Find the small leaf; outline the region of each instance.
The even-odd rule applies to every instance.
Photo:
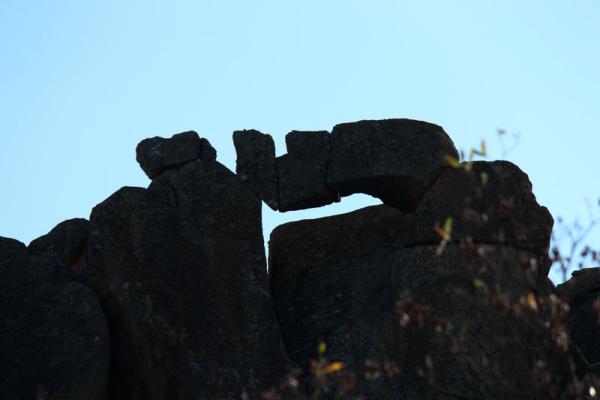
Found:
[[[425,360],[425,364],[428,369],[433,369],[433,363],[432,359],[430,355],[426,355]]]
[[[538,305],[535,294],[532,292],[530,292],[527,297],[527,302],[528,306],[531,310],[536,311],[538,310]]]
[[[331,363],[315,369],[315,375],[317,376],[321,376],[332,373],[332,372],[336,372],[340,371],[344,369],[344,363],[339,361],[336,361]]]
[[[488,173],[483,171],[483,172],[480,173],[480,176],[482,184],[485,185],[489,182],[489,175]]]
[[[453,219],[450,217],[448,217],[445,222],[443,231],[446,239],[448,239],[451,237],[453,224]]]
[[[486,144],[485,140],[482,139],[481,142],[481,150],[479,155],[483,157],[487,157]]]
[[[460,163],[457,159],[450,155],[445,155],[444,158],[448,164],[450,166],[454,168],[461,168],[461,164]]]
[[[487,289],[487,285],[481,280],[477,278],[474,278],[473,281],[473,285],[478,289],[483,289],[483,290]]]
[[[333,362],[325,366],[321,369],[322,374],[326,374],[340,371],[344,368],[344,364],[343,363],[338,361],[339,362]]]
[[[318,351],[320,355],[321,355],[325,353],[327,349],[327,347],[326,343],[322,342],[320,344],[319,342]]]

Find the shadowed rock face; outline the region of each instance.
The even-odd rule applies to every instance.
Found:
[[[331,153],[327,177],[327,185],[338,192],[342,197],[355,193],[365,193],[381,199],[384,204],[406,211],[411,211],[415,209],[426,188],[431,185],[447,164],[445,155],[458,159],[458,154],[451,140],[441,127],[425,122],[403,119],[369,121],[341,124],[334,127],[331,136]]]
[[[469,248],[451,244],[439,255],[438,244],[407,247],[415,217],[382,205],[338,216],[285,224],[274,230],[270,240],[270,286],[275,307],[290,356],[298,363],[305,366],[310,358],[317,358],[317,345],[322,341],[329,345],[326,356],[331,360],[340,360],[359,377],[365,377],[365,361],[370,360],[380,365],[393,360],[401,370],[397,376],[377,380],[359,379],[356,391],[377,399],[408,398],[422,399],[435,398],[546,398],[549,387],[538,386],[532,375],[536,346],[551,346],[551,338],[543,326],[545,319],[535,314],[536,324],[529,324],[508,315],[490,302],[493,293],[484,293],[474,285],[475,279],[491,291],[506,294],[514,303],[537,291],[538,271],[521,268],[540,258],[536,254],[502,246],[480,245]],[[404,314],[412,315],[413,321],[402,328],[400,322]],[[453,338],[460,338],[460,351],[453,350]],[[417,319],[419,306],[423,313],[423,322]],[[436,322],[449,331],[438,332]]]
[[[289,153],[280,157],[275,164],[275,151],[271,137],[256,131],[234,132],[234,141],[238,156],[237,173],[254,188],[271,208],[282,212],[322,206],[338,200],[340,196],[346,196],[356,193],[364,193],[381,199],[384,204],[395,207],[403,211],[411,211],[415,209],[425,190],[447,166],[446,156],[458,159],[458,153],[451,140],[441,127],[425,122],[406,119],[391,119],[375,121],[362,121],[337,125],[329,135],[327,131],[309,132],[293,131],[285,138]],[[280,197],[277,203],[275,195],[277,190]]]
[[[35,399],[77,400],[81,399],[104,400],[107,392],[110,358],[110,349],[108,327],[97,297],[90,289],[72,280],[63,266],[52,260],[27,254],[24,245],[10,239],[0,238],[0,308],[3,316],[0,320],[0,398],[8,400]]]
[[[452,237],[456,240],[469,239],[477,243],[505,245],[520,249],[532,251],[542,256],[548,255],[549,240],[553,224],[553,219],[548,210],[537,203],[528,176],[512,163],[504,161],[485,162],[481,161],[472,163],[470,172],[465,168],[450,168],[444,171],[427,192],[414,213],[415,222],[407,245],[439,242],[440,238],[434,228],[436,224],[443,226],[447,218],[453,219]]]
[[[577,362],[578,373],[582,376],[587,373],[593,373],[597,375],[600,373],[600,366],[594,364],[600,363],[600,314],[600,268],[587,268],[573,273],[571,279],[557,287],[558,294],[570,305],[570,317],[568,325],[569,336],[576,347],[573,351],[574,358]]]
[[[451,140],[439,126],[415,120],[397,119],[340,124],[328,131],[292,131],[286,136],[287,154],[276,158],[273,138],[255,130],[234,132],[233,138],[238,157],[236,175],[216,161],[216,150],[194,132],[143,140],[136,149],[138,163],[152,180],[148,188],[123,187],[93,209],[90,220],[67,220],[26,247],[16,240],[0,239],[0,398],[89,399],[96,400],[258,399],[263,391],[284,382],[287,386],[310,384],[311,358],[325,357],[357,375],[352,395],[364,394],[373,399],[547,399],[558,393],[565,354],[555,353],[545,305],[552,304],[555,288],[547,278],[547,249],[553,222],[548,210],[537,203],[527,175],[509,162],[477,162],[452,169],[445,157],[459,158]],[[589,364],[599,361],[596,318],[598,274],[586,271],[558,289],[571,304],[570,334],[583,355],[579,373],[589,372]],[[355,192],[379,197],[385,204],[337,216],[285,224],[275,229],[270,236],[269,274],[267,278],[262,233],[261,200],[280,212],[327,205]],[[304,370],[304,380],[280,379],[294,364]],[[316,351],[321,343],[327,343],[326,353]],[[323,373],[312,381],[322,384]],[[442,232],[448,220],[453,228]],[[90,289],[73,281],[85,281]]]
[[[286,211],[304,209],[326,205],[339,200],[337,192],[328,189],[326,185],[327,170],[330,152],[330,134],[326,131],[305,132],[293,131],[286,135],[287,154],[277,158],[277,162],[279,177],[279,211]]]
[[[238,398],[245,391],[251,394],[268,386],[285,372],[288,364],[266,285],[266,269],[261,232],[260,199],[231,172],[217,162],[198,160],[185,165],[178,170],[166,171],[153,181],[149,188],[123,188],[93,209],[91,220],[94,229],[90,241],[90,284],[98,293],[106,310],[112,330],[115,380],[112,397],[126,399],[145,399]]]
[[[206,139],[199,137],[197,133],[193,131],[174,134],[171,138],[165,138],[157,137],[146,139],[139,143],[136,149],[136,158],[141,167],[151,180],[166,170],[176,168],[186,163],[197,159],[210,160],[216,160],[216,151]]]
[[[330,345],[330,352],[342,356],[347,363],[356,354],[358,363],[369,353],[368,346],[378,346],[368,341],[379,339],[371,333],[377,330],[372,321],[380,319],[382,310],[391,311],[392,298],[386,291],[390,275],[389,265],[394,262],[394,253],[400,246],[408,229],[409,216],[397,210],[384,206],[373,206],[347,214],[315,220],[308,220],[285,224],[276,228],[270,236],[269,275],[270,288],[287,347],[294,361],[305,366],[310,358],[316,356],[318,344],[322,341]]]
[[[38,255],[50,259],[54,259],[67,267],[78,268],[85,264],[87,255],[87,244],[90,232],[90,226],[89,221],[80,218],[76,218],[62,222],[55,227],[47,234],[39,238],[32,241],[28,247],[28,253]]]
[[[259,195],[262,200],[271,208],[276,211],[279,208],[278,179],[277,161],[275,155],[275,148],[273,140],[271,136],[255,130],[234,131],[233,137],[234,145],[237,153],[236,172],[240,179]]]

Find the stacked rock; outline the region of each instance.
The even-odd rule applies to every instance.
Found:
[[[527,175],[509,162],[457,163],[458,152],[442,127],[421,121],[395,119],[339,124],[329,131],[291,131],[286,137],[287,153],[277,158],[273,138],[256,130],[236,131],[233,138],[238,158],[235,174],[219,163],[210,142],[193,131],[143,140],[136,148],[136,158],[151,182],[147,188],[123,187],[94,208],[90,218],[65,221],[27,247],[11,239],[0,239],[0,309],[5,310],[0,325],[1,377],[0,398],[156,400],[179,399],[256,399],[288,389],[297,394],[315,386],[328,396],[367,394],[371,399],[522,398],[551,398],[562,383],[538,377],[560,376],[561,356],[549,351],[553,337],[543,326],[548,319],[544,306],[555,291],[548,279],[548,247],[553,221],[547,209],[537,203]],[[262,235],[261,201],[281,212],[324,206],[358,192],[380,198],[384,204],[342,215],[285,224],[271,232],[268,275]],[[567,292],[574,311],[571,331],[587,361],[596,362],[595,340],[582,334],[590,325],[595,286],[576,285]]]

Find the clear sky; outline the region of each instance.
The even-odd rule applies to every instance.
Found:
[[[135,144],[147,136],[166,136],[192,129],[209,139],[218,152],[218,160],[235,170],[235,154],[231,137],[233,130],[254,128],[273,135],[280,155],[285,152],[284,135],[291,130],[329,130],[337,123],[368,119],[403,117],[426,120],[443,126],[459,147],[467,149],[485,138],[494,157],[502,157],[496,135],[497,127],[520,136],[518,147],[507,156],[529,174],[539,203],[548,206],[554,216],[586,217],[585,198],[594,201],[600,197],[598,158],[600,153],[600,2],[596,0],[406,1],[305,0],[301,1],[154,0],[0,0],[0,235],[28,242],[67,218],[88,217],[92,207],[123,185],[146,186],[149,182],[135,161]],[[376,201],[366,196],[354,196],[337,205],[311,211],[278,214],[267,209],[264,213],[265,236],[281,222],[351,210]]]

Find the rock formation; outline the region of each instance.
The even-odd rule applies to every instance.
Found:
[[[143,140],[136,148],[136,158],[151,182],[147,188],[123,187],[94,208],[90,218],[65,221],[27,247],[11,239],[0,239],[0,348],[0,398],[87,399],[110,400],[354,398],[362,394],[371,399],[529,399],[566,398],[574,386],[568,379],[575,356],[577,379],[585,380],[600,361],[596,337],[597,273],[582,273],[557,290],[548,279],[548,247],[553,221],[547,209],[537,203],[527,175],[509,161],[457,163],[458,152],[442,127],[421,121],[396,119],[339,124],[329,131],[291,131],[286,137],[287,154],[277,157],[272,137],[255,130],[237,131],[232,135],[238,156],[236,174],[217,162],[214,148],[194,131]],[[378,197],[384,204],[332,217],[288,223],[276,228],[270,235],[268,277],[262,237],[261,201],[281,212],[324,206],[356,192]],[[567,310],[560,296],[571,305],[568,327],[573,343],[571,347],[557,311]]]
[[[573,345],[571,350],[575,361],[578,376],[583,377],[590,374],[596,377],[600,377],[600,268],[586,268],[575,272],[570,280],[558,286],[557,291],[565,300],[570,308],[568,323],[568,333]]]
[[[28,254],[24,245],[11,239],[0,238],[0,308],[2,317],[0,323],[0,398],[8,400],[33,399],[102,400],[106,398],[109,377],[110,347],[108,325],[97,297],[90,289],[75,281],[63,265],[50,259]]]
[[[103,303],[112,330],[115,385],[111,387],[113,399],[220,399],[239,398],[242,392],[255,397],[261,388],[268,387],[287,371],[288,363],[266,284],[266,266],[261,235],[261,201],[239,178],[216,161],[197,159],[156,176],[148,188],[123,188],[94,208],[90,221],[93,227],[89,245],[89,282]]]
[[[458,153],[451,140],[441,127],[426,122],[404,119],[391,119],[378,121],[364,121],[336,125],[330,135],[327,131],[308,132],[292,131],[285,137],[288,153],[276,159],[272,137],[256,131],[238,131],[233,134],[238,155],[237,172],[261,197],[272,209],[282,211],[305,209],[330,204],[341,197],[357,193],[365,193],[381,199],[383,203],[405,211],[414,211],[426,188],[431,185],[447,164],[446,158],[458,159]]]

